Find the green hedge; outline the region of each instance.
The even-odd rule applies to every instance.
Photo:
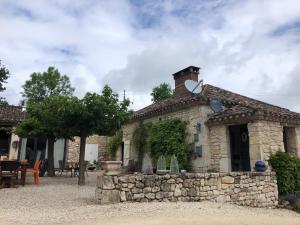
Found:
[[[134,145],[138,152],[140,165],[145,152],[149,152],[152,159],[155,163],[158,160],[159,156],[164,155],[166,159],[167,167],[170,165],[171,157],[174,153],[177,157],[180,169],[191,169],[190,158],[190,154],[188,150],[188,147],[185,141],[186,137],[186,123],[178,119],[171,119],[169,120],[164,120],[153,123],[149,123],[145,124],[141,123],[136,129],[133,136]]]
[[[275,154],[271,155],[269,162],[272,167],[275,171],[277,176],[278,190],[280,195],[291,194],[295,194],[299,196],[300,196],[300,159],[298,158],[293,157],[286,153],[282,152],[278,152]]]
[[[177,158],[180,169],[191,169],[190,158],[190,154],[188,150],[188,146],[185,141],[186,137],[186,123],[178,119],[173,119],[171,120],[165,120],[157,122],[152,124],[149,134],[148,145],[149,145],[151,157],[156,160],[162,155],[164,155],[167,163],[167,167],[170,165],[171,157],[174,153]]]

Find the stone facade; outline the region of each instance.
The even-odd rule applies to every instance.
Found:
[[[211,126],[209,130],[209,139],[211,155],[211,168],[217,171],[224,172],[230,172],[231,170],[230,153],[230,143],[228,131],[227,127],[224,125],[217,125],[215,126]]]
[[[108,156],[108,149],[109,137],[105,136],[102,136],[95,135],[88,137],[86,141],[86,144],[97,144],[98,146],[98,161],[100,161],[107,158]],[[74,161],[78,161],[79,160],[80,142],[80,137],[76,137],[75,136],[74,141],[69,141],[68,144],[68,160]]]
[[[296,157],[299,157],[300,159],[300,127],[287,127],[288,138],[287,143],[288,153]]]
[[[267,172],[263,173],[253,172],[232,172],[230,173],[193,173],[173,175],[144,175],[140,174],[122,175],[109,176],[104,174],[98,177],[96,193],[96,197],[99,204],[108,204],[122,202],[147,202],[170,201],[174,202],[179,201],[201,201],[208,200],[222,202],[230,202],[235,204],[256,207],[276,207],[278,200],[277,181],[274,173]]]
[[[209,170],[219,172],[231,172],[231,155],[230,144],[229,125],[213,125],[207,126],[205,122],[209,113],[211,113],[210,108],[206,106],[196,106],[187,109],[144,120],[145,123],[158,121],[162,119],[172,119],[177,118],[188,122],[187,129],[187,143],[197,146],[202,146],[203,156],[201,157],[193,158],[192,163],[194,172],[205,172]],[[270,154],[279,151],[284,151],[283,134],[283,126],[280,122],[262,121],[254,121],[247,123],[249,139],[249,146],[250,164],[251,170],[254,170],[255,161],[261,160],[267,162],[269,160]],[[126,160],[125,163],[130,159],[137,160],[137,153],[132,143],[132,135],[138,124],[137,122],[123,126],[125,149]],[[288,153],[294,156],[300,157],[300,127],[294,127],[289,138],[289,149]],[[196,129],[196,124],[201,123],[201,129],[200,131]],[[197,140],[195,140],[195,135],[197,135]]]
[[[251,168],[253,168],[257,160],[262,160],[267,163],[271,154],[280,151],[284,151],[283,136],[283,126],[279,122],[261,121],[256,121],[258,122],[248,123],[249,138],[250,156]]]
[[[202,157],[197,157],[192,159],[193,170],[196,172],[203,172],[210,168],[211,157],[210,152],[209,128],[205,124],[208,114],[212,112],[208,106],[204,106],[196,106],[178,111],[154,117],[144,120],[144,123],[155,122],[160,120],[171,119],[180,119],[187,122],[187,138],[186,142],[195,146],[202,146]],[[138,125],[138,121],[133,123],[130,123],[123,126],[124,155],[124,165],[128,165],[128,160],[132,159],[137,161],[137,153],[135,147],[132,142],[132,136],[134,131]],[[197,124],[201,124],[200,130],[196,129]]]

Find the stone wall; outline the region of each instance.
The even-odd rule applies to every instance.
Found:
[[[86,144],[98,144],[98,160],[100,161],[107,157],[108,153],[108,149],[109,137],[105,136],[102,136],[94,135],[89,137],[88,137],[86,141]],[[74,141],[68,141],[68,160],[77,161],[79,160],[80,142],[80,137],[76,137],[75,136]]]
[[[283,137],[283,126],[279,122],[261,121],[256,121],[258,122],[248,123],[249,139],[249,145],[251,165],[251,168],[253,168],[257,160],[262,160],[267,162],[269,158],[271,153],[275,153],[275,152],[284,150]]]
[[[300,127],[296,127],[295,130],[296,138],[295,136],[296,140],[296,146],[297,146],[295,150],[295,154],[294,152],[295,156],[298,156],[296,157],[300,158]]]
[[[209,131],[208,127],[205,124],[208,118],[208,114],[212,112],[209,106],[196,106],[174,112],[169,113],[162,115],[149,118],[143,121],[144,123],[155,122],[160,120],[171,119],[180,119],[187,122],[187,138],[186,142],[189,144],[193,144],[196,146],[202,146],[202,157],[196,157],[192,159],[193,170],[196,172],[203,172],[207,171],[210,167],[211,162],[210,147],[208,135]],[[130,159],[137,161],[137,152],[132,142],[132,136],[134,131],[138,125],[138,121],[124,125],[122,128],[123,132],[124,150],[124,166],[128,165],[129,158]],[[195,129],[197,124],[201,124],[200,130]]]
[[[275,174],[270,172],[261,173],[255,172],[232,172],[230,173],[193,173],[173,175],[144,175],[140,174],[122,175],[104,175],[99,176],[96,191],[96,197],[99,204],[108,204],[122,202],[147,202],[170,201],[174,202],[179,201],[199,201],[208,200],[222,202],[229,202],[240,205],[259,207],[275,207],[278,203],[278,199],[277,182]]]
[[[20,139],[17,135],[12,133],[11,136],[11,138],[9,150],[9,159],[12,160],[16,160],[18,157],[18,148],[21,143]],[[19,144],[15,145],[14,145],[14,142]]]
[[[211,168],[217,171],[224,172],[230,172],[231,170],[230,148],[230,142],[229,137],[228,130],[227,126],[223,125],[217,125],[215,126],[211,126],[209,130],[209,136],[211,155]]]

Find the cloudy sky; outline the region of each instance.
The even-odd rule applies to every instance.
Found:
[[[45,71],[48,66],[55,66],[64,74],[69,76],[78,96],[83,96],[86,91],[100,91],[105,83],[111,85],[116,92],[122,93],[124,89],[133,102],[132,108],[138,109],[151,103],[150,91],[153,87],[163,82],[167,82],[174,86],[171,74],[191,64],[202,68],[200,75],[204,82],[295,110],[300,112],[300,0],[236,0],[142,1],[136,0],[132,1],[68,0],[0,0],[0,60],[12,73],[7,85],[7,89],[3,94],[11,104],[18,104],[22,85],[32,72]]]

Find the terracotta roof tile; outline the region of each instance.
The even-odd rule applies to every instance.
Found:
[[[0,106],[0,123],[4,123],[13,124],[17,123],[21,121],[25,118],[25,112],[22,111],[22,107],[16,106]]]
[[[205,84],[200,94],[196,94],[176,95],[164,100],[150,105],[142,109],[135,112],[133,119],[142,119],[151,117],[156,115],[160,115],[166,113],[170,111],[174,111],[191,106],[191,105],[196,104],[208,105],[210,99],[215,98],[219,98],[223,102],[226,107],[226,109],[221,112],[212,114],[210,116],[211,120],[215,117],[219,118],[223,117],[227,117],[231,115],[243,114],[253,115],[257,111],[261,111],[267,115],[277,115],[277,116],[293,118],[300,121],[300,114],[289,110],[285,108],[280,107],[257,100],[248,97],[220,88],[207,84]]]

